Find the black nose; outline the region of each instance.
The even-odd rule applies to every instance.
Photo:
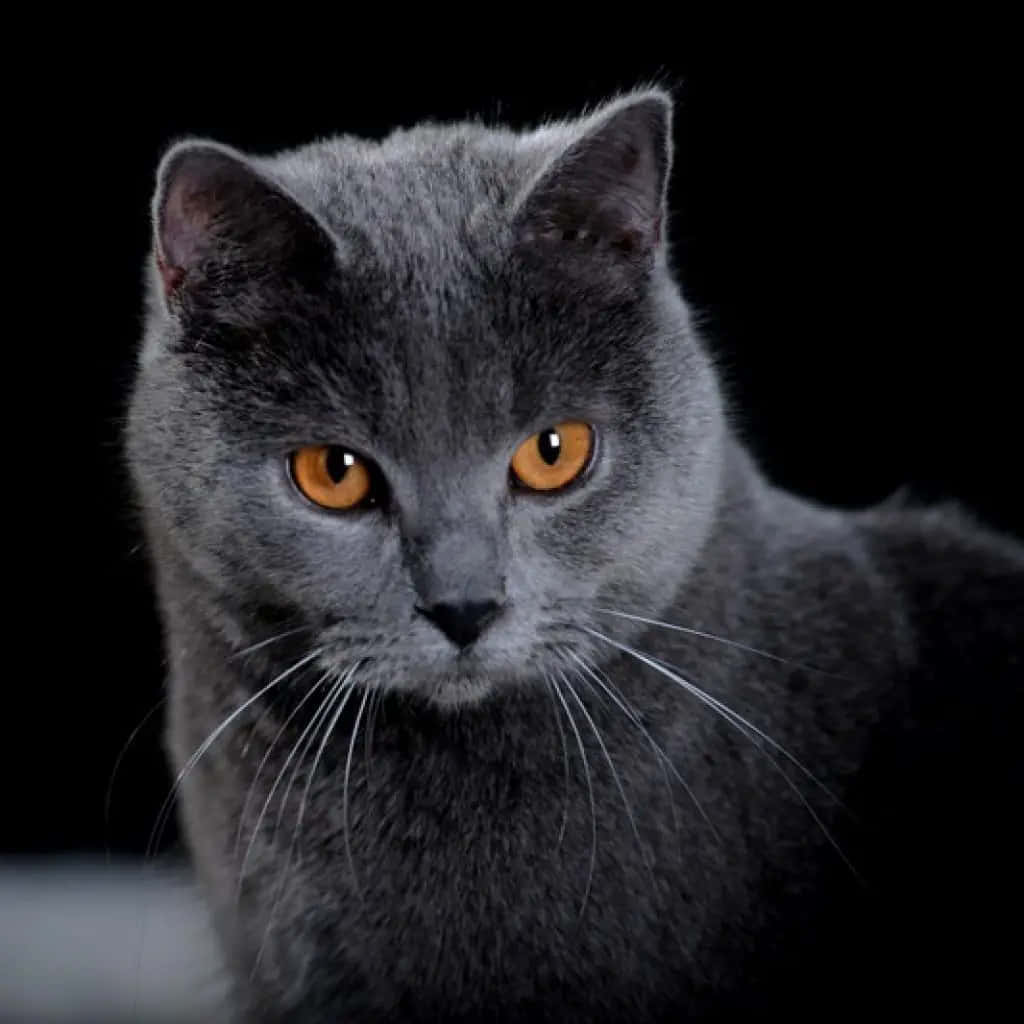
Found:
[[[417,610],[433,622],[458,646],[465,647],[475,640],[500,609],[499,603],[492,600],[484,601],[469,601],[457,604],[444,602],[436,603],[428,607],[418,607]]]

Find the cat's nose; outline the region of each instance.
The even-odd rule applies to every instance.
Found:
[[[439,602],[426,607],[416,606],[418,611],[433,622],[454,643],[460,647],[465,647],[472,643],[495,617],[502,606],[494,600],[468,601],[459,603]]]

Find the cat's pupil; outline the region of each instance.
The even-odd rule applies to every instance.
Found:
[[[328,475],[333,483],[337,484],[341,482],[348,470],[355,463],[355,457],[350,453],[339,447],[334,446],[328,449],[325,466]]]
[[[556,430],[547,430],[540,433],[538,439],[538,448],[542,459],[549,465],[554,465],[560,456],[561,444],[560,436]]]

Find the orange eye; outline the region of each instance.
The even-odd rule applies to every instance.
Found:
[[[593,429],[588,425],[578,421],[567,421],[533,435],[520,445],[512,458],[511,467],[517,481],[530,489],[540,491],[552,491],[565,486],[579,476],[587,468],[593,449]]]
[[[329,509],[340,510],[354,509],[369,497],[372,489],[372,477],[367,463],[360,457],[340,446],[307,446],[292,454],[291,463],[293,477],[298,487],[306,497],[316,504]]]

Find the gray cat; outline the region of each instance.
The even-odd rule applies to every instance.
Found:
[[[627,94],[584,118],[520,134],[471,124],[417,126],[376,143],[345,137],[260,159],[202,140],[174,145],[158,169],[147,325],[128,428],[128,450],[152,557],[170,667],[169,751],[179,778],[185,832],[233,972],[240,1016],[249,1021],[664,1021],[784,1012],[793,1018],[982,1008],[1009,988],[1020,944],[997,933],[1019,892],[1019,761],[1012,736],[1022,688],[1024,550],[950,508],[918,509],[898,500],[857,514],[820,507],[770,486],[734,436],[714,368],[672,277],[665,229],[672,105],[661,91]]]

